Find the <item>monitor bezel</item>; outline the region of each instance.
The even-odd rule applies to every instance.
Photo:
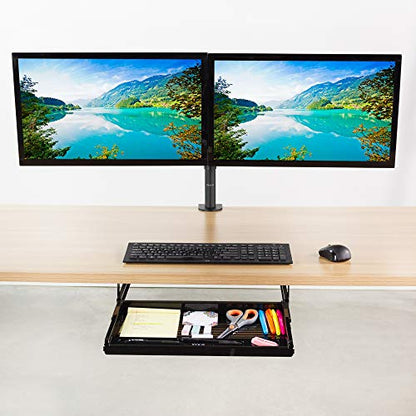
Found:
[[[158,53],[148,52],[143,53],[123,52],[111,52],[107,53],[93,52],[63,52],[59,53],[41,52],[14,52],[12,56],[14,87],[16,115],[17,122],[19,165],[24,166],[106,166],[112,165],[117,166],[169,166],[173,165],[186,166],[191,165],[201,166],[207,164],[207,141],[208,102],[206,98],[208,87],[208,76],[207,53],[201,52],[162,52]],[[202,94],[201,135],[202,135],[201,148],[201,159],[196,160],[174,159],[110,159],[102,160],[80,159],[25,159],[24,154],[21,113],[20,80],[18,63],[20,59],[40,59],[45,59],[196,59],[201,60]]]
[[[398,124],[398,111],[402,54],[273,54],[219,53],[217,54],[208,54],[209,94],[206,96],[209,101],[209,108],[213,110],[208,113],[208,160],[209,164],[217,166],[251,166],[256,167],[260,166],[271,167],[277,166],[284,167],[331,167],[354,168],[394,168],[396,160],[397,132]],[[291,61],[289,60],[301,61],[395,61],[393,104],[393,111],[391,129],[392,133],[390,151],[390,158],[387,162],[357,161],[281,161],[251,160],[246,159],[242,160],[217,160],[213,158],[214,138],[214,116],[213,112],[214,100],[215,62],[220,60],[237,61],[280,61]]]

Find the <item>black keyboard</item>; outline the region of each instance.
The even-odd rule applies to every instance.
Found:
[[[179,263],[214,264],[293,264],[289,244],[271,244],[255,243],[251,244],[245,243],[216,243],[212,244],[204,243],[161,243],[136,242],[128,244],[127,250],[123,262],[126,263]]]

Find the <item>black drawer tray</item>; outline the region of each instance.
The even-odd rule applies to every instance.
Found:
[[[105,354],[156,355],[201,355],[224,356],[284,356],[288,357],[294,355],[294,348],[291,327],[291,321],[289,308],[287,302],[228,302],[224,301],[216,302],[205,302],[150,301],[124,300],[119,302],[115,308],[105,340],[104,349]],[[123,338],[119,336],[121,328],[129,307],[164,308],[181,309],[181,317],[177,337],[167,339],[149,338],[145,339],[135,338]],[[254,325],[245,327],[223,340],[217,340],[216,337],[227,327],[228,323],[225,314],[228,309],[239,309],[244,310],[248,308],[262,309],[272,308],[282,310],[287,334],[279,336],[272,335],[264,336],[262,332],[259,320]],[[218,325],[212,328],[214,339],[198,339],[181,336],[182,324],[182,314],[189,310],[209,310],[218,312],[219,320]],[[279,346],[267,347],[251,346],[251,339],[256,336],[276,341]]]

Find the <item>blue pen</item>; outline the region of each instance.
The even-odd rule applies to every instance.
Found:
[[[261,325],[264,336],[268,334],[268,328],[266,319],[264,311],[260,309],[259,312],[259,318]]]

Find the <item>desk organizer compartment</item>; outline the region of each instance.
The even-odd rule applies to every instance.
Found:
[[[105,339],[104,352],[108,354],[155,355],[202,355],[225,356],[231,355],[240,356],[292,356],[294,352],[290,314],[288,305],[285,301],[277,302],[187,302],[122,300],[117,304]],[[181,309],[181,316],[176,338],[124,338],[119,335],[129,307],[176,309]],[[273,308],[282,311],[286,331],[286,335],[263,335],[259,319],[253,325],[244,327],[222,340],[217,340],[217,336],[225,330],[229,323],[226,317],[226,311],[230,309],[239,309],[243,311],[248,308],[261,309]],[[181,336],[182,326],[182,317],[185,311],[202,310],[218,312],[218,325],[212,328],[213,339],[205,339],[186,337]],[[251,346],[251,339],[256,336],[275,341],[279,346],[267,347]]]

